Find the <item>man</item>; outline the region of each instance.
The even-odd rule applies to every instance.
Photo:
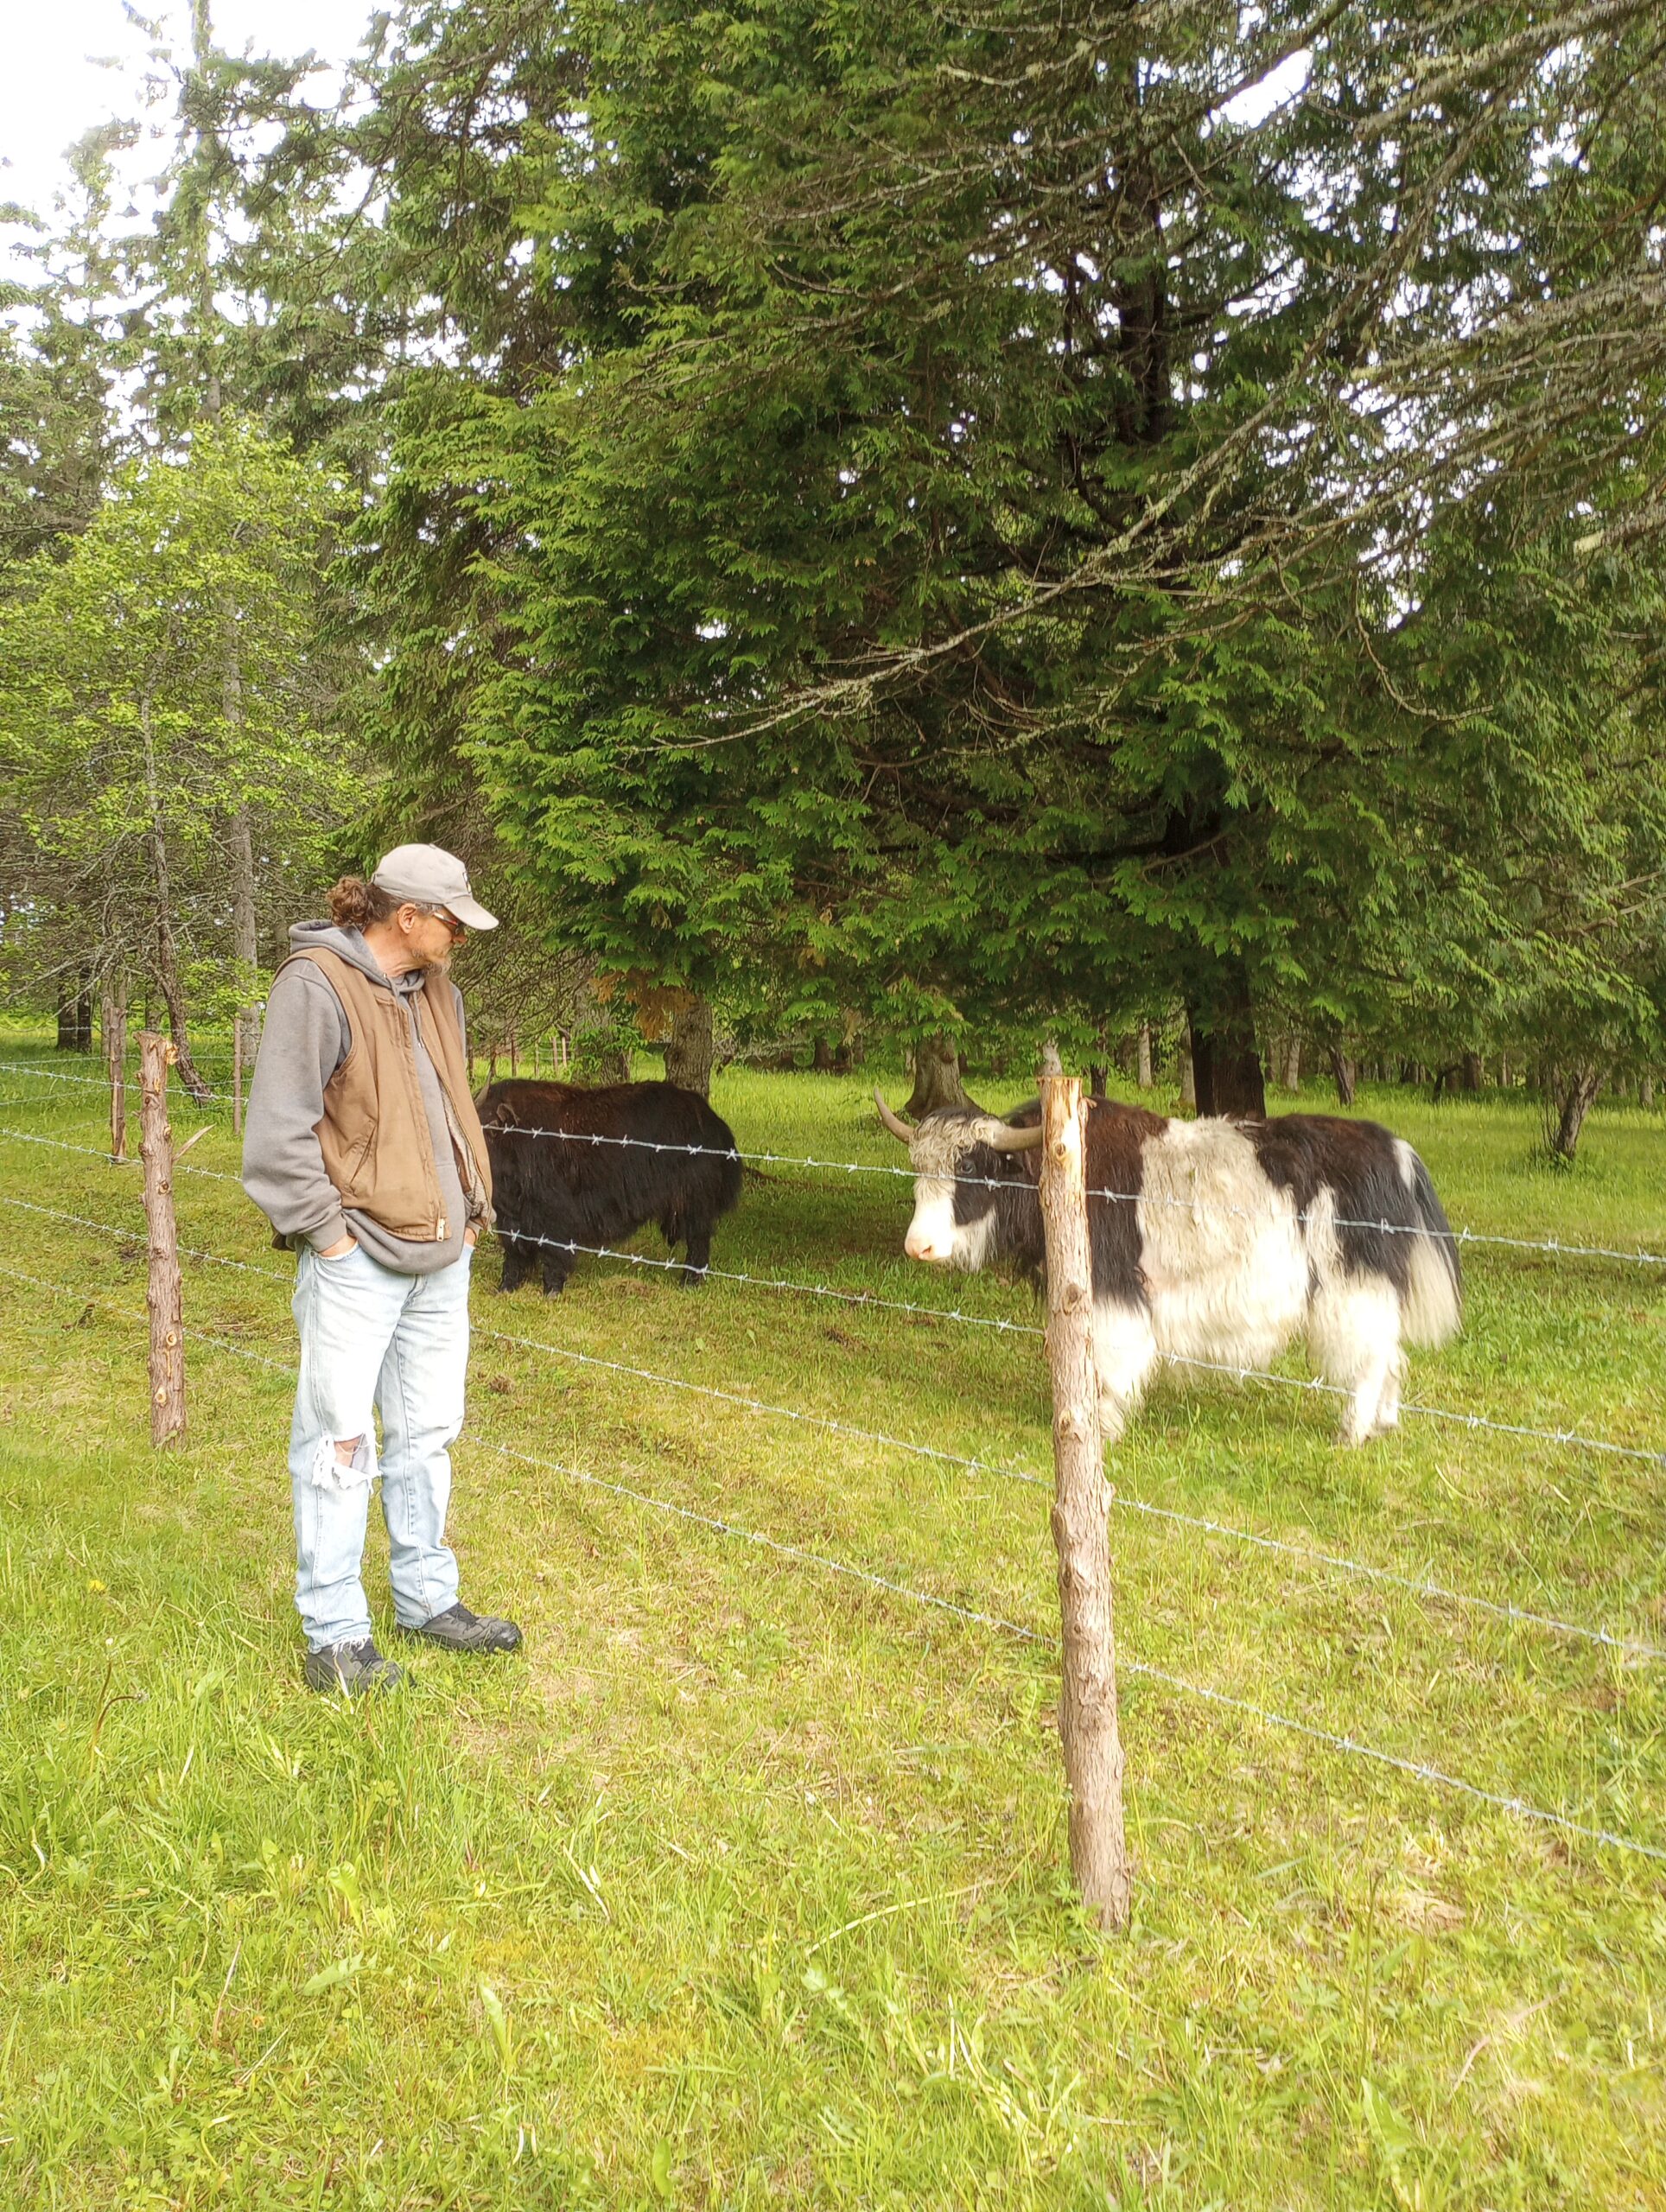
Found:
[[[272,988],[247,1109],[243,1182],[283,1244],[298,1252],[294,1311],[301,1338],[301,1369],[289,1448],[298,1564],[296,1598],[308,1642],[304,1678],[312,1688],[354,1694],[397,1687],[404,1671],[378,1651],[360,1575],[371,1484],[380,1472],[396,1620],[408,1632],[458,1651],[509,1651],[522,1641],[512,1622],[474,1615],[459,1601],[457,1561],[443,1539],[451,1475],[448,1451],[463,1422],[471,1250],[491,1215],[490,1163],[470,1092],[461,999],[448,974],[449,954],[468,929],[492,930],[497,919],[473,898],[463,863],[438,847],[412,843],[386,854],[369,882],[344,877],[330,893],[331,921],[298,924]],[[378,1462],[373,1413],[383,1420]]]

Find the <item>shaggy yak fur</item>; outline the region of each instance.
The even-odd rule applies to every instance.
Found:
[[[1089,1197],[1096,1365],[1104,1437],[1116,1440],[1160,1361],[1263,1368],[1300,1333],[1319,1376],[1345,1394],[1341,1440],[1356,1444],[1396,1425],[1407,1344],[1434,1348],[1455,1335],[1461,1323],[1461,1280],[1455,1240],[1424,1164],[1409,1145],[1377,1124],[1323,1116],[1173,1121],[1112,1101],[1091,1101],[1084,1166]],[[974,1270],[1000,1258],[1039,1274],[1044,1257],[1037,1149],[1012,1150],[1012,1132],[1039,1128],[1040,1107],[1032,1103],[1002,1122],[979,1112],[936,1112],[911,1132],[893,1116],[887,1125],[909,1138],[916,1206],[905,1245],[910,1257]]]
[[[699,1095],[667,1083],[650,1081],[588,1089],[551,1081],[517,1079],[493,1084],[477,1102],[493,1168],[498,1233],[505,1249],[501,1289],[509,1293],[537,1270],[546,1294],[561,1292],[579,1255],[571,1247],[614,1247],[647,1222],[657,1222],[669,1246],[685,1245],[683,1280],[689,1285],[703,1280],[715,1223],[738,1202],[743,1174],[740,1159],[709,1156],[735,1151],[732,1131]],[[648,1145],[703,1149],[650,1150]]]

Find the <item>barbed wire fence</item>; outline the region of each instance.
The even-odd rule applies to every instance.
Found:
[[[1140,1498],[1121,1496],[1102,1481],[1105,1509],[1289,1559],[1312,1569],[1396,1590],[1421,1602],[1606,1649],[1631,1665],[1666,1660],[1666,1646],[1484,1593]],[[1434,1761],[1408,1757],[1125,1656],[1119,1670],[1247,1719],[1590,1842],[1647,1860],[1666,1861],[1666,1849],[1643,1838],[1475,1783]],[[494,1438],[479,1439],[487,1448],[715,1534],[752,1544],[799,1567],[832,1573],[1027,1643],[1057,1646],[1047,1631],[779,1537]],[[919,1443],[885,1431],[478,1324],[475,1333],[519,1350],[710,1399],[760,1418],[808,1424],[866,1446],[1044,1490],[1057,1484],[1041,1471]],[[774,1298],[798,1297],[1042,1341],[1047,1333],[1032,1324],[785,1276],[710,1268],[711,1277]],[[1443,1407],[1405,1402],[1403,1413],[1548,1447],[1666,1467],[1666,1453],[1566,1429],[1542,1428]],[[577,1143],[618,1143],[846,1176],[913,1177],[912,1169],[876,1163],[538,1130],[521,1133]],[[1634,1248],[1458,1230],[1458,1244],[1659,1268],[1666,1256],[1642,1243]],[[1262,1385],[1347,1396],[1341,1386],[1243,1365],[1169,1356],[1167,1364]],[[628,1268],[684,1272],[684,1262],[565,1239],[528,1237],[519,1240]],[[4,1206],[86,1231],[137,1243],[141,1230],[2,1193]],[[111,1149],[0,1125],[0,1137],[114,1165]],[[183,1257],[287,1284],[286,1272],[185,1243]],[[231,1339],[185,1325],[181,1336],[287,1374],[294,1370]],[[16,1062],[0,1062],[3,1072],[105,1090],[99,1080]],[[235,1175],[186,1160],[174,1152],[169,1173],[233,1183]],[[3,1267],[0,1273],[57,1295],[86,1297],[75,1287]],[[1141,1193],[1083,1189],[1081,1196],[1115,1204],[1151,1204]],[[0,1112],[29,1102],[0,1096]],[[987,1186],[996,1178],[945,1178]],[[1207,1209],[1242,1216],[1242,1207]]]

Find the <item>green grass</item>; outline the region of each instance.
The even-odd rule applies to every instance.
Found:
[[[283,1372],[194,1344],[188,1446],[158,1458],[147,1446],[137,1172],[0,1137],[0,1192],[127,1228],[124,1242],[7,1208],[7,1265],[71,1287],[65,1297],[0,1281],[0,2202],[33,2208],[853,2205],[1619,2207],[1666,2205],[1666,1872],[1129,1676],[1122,1693],[1137,1912],[1122,1940],[1087,1927],[1066,1878],[1054,1655],[497,1453],[495,1440],[1046,1631],[1057,1621],[1045,1492],[480,1336],[453,1521],[468,1598],[524,1622],[526,1658],[493,1665],[421,1653],[412,1695],[359,1710],[305,1694],[291,1604]],[[1119,1510],[1111,1525],[1124,1656],[1666,1847],[1666,1669]],[[1661,1470],[1424,1422],[1352,1455],[1332,1445],[1330,1406],[1292,1391],[1165,1390],[1115,1456],[1120,1492],[1663,1642]],[[563,1300],[497,1300],[484,1255],[476,1324],[1046,1473],[1046,1392],[1036,1339],[583,1262]],[[1466,1337],[1413,1366],[1413,1395],[1435,1404],[1657,1448],[1665,1436],[1666,1270],[1474,1249]],[[1539,1168],[1529,1105],[1363,1099],[1423,1149],[1455,1220],[1500,1233],[1666,1243],[1666,1132],[1657,1116],[1599,1110],[1571,1176]],[[906,1184],[779,1169],[748,1186],[716,1262],[1033,1322],[1023,1288],[928,1274],[900,1259]],[[745,1145],[894,1165],[861,1082],[726,1074],[715,1096]],[[270,1361],[294,1357],[282,1283],[188,1262],[188,1322]],[[181,1176],[184,1241],[283,1272],[235,1185]],[[0,1073],[0,1126],[99,1144],[100,1096]],[[223,1114],[189,1161],[233,1166]]]

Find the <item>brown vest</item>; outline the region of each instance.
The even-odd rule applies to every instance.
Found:
[[[395,992],[372,982],[360,969],[327,947],[301,949],[289,957],[314,963],[329,981],[346,1014],[350,1033],[349,1051],[324,1090],[324,1115],[315,1128],[327,1172],[347,1207],[362,1212],[391,1235],[410,1242],[442,1242],[458,1225],[446,1221],[416,1057],[411,1020]],[[430,973],[422,990],[423,1038],[450,1112],[460,1175],[465,1192],[477,1179],[490,1203],[492,1183],[487,1152],[471,1092],[452,986],[443,973]]]

